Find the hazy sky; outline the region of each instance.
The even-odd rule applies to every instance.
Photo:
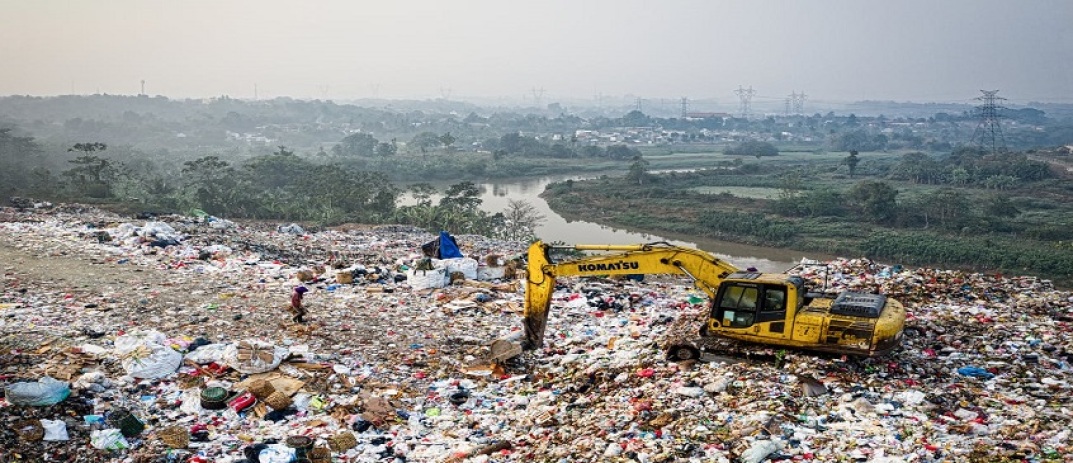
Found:
[[[813,102],[870,99],[921,101],[968,101],[984,89],[997,89],[1012,102],[1044,101],[1073,102],[1073,0],[847,0],[771,1],[508,0],[454,1],[447,0],[305,1],[0,0],[0,94],[46,95],[85,93],[136,94],[144,78],[147,93],[176,97],[252,97],[256,85],[260,97],[401,98],[532,97],[533,89],[544,89],[544,100],[631,95],[653,98],[685,96],[731,102],[739,85],[756,88],[758,101],[782,99],[793,91],[805,91]]]

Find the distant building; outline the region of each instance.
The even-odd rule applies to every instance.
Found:
[[[720,112],[686,112],[686,119],[726,119],[731,117],[730,113]]]

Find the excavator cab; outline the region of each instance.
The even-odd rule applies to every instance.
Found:
[[[718,292],[712,302],[710,314],[701,334],[706,336],[721,332],[732,331],[744,336],[758,336],[780,339],[787,337],[787,315],[795,312],[798,307],[797,288],[792,282],[774,280],[756,272],[747,274],[731,274],[719,286]],[[793,301],[789,306],[787,301]]]

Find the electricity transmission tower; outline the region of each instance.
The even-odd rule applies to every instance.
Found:
[[[740,100],[740,106],[739,111],[742,118],[748,119],[751,114],[751,100],[754,95],[755,97],[756,92],[751,86],[747,89],[743,89],[740,85],[738,89],[733,92],[738,95]]]
[[[981,89],[983,95],[974,99],[984,102],[975,108],[980,121],[973,135],[972,143],[984,149],[989,149],[992,154],[1007,151],[1000,121],[1003,116],[999,113],[1006,108],[995,103],[1006,99],[996,96],[999,90],[986,91]]]
[[[540,88],[532,87],[531,91],[536,107],[541,107],[543,97],[545,92],[545,88]]]
[[[808,96],[803,92],[802,93],[793,95],[794,97],[792,104],[793,104],[793,112],[796,114],[804,114],[804,103]]]
[[[687,97],[682,97],[680,101],[681,107],[681,117],[684,119],[688,117],[688,106],[689,106]]]

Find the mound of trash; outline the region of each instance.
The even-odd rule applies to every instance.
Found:
[[[683,462],[840,461],[880,462],[1073,461],[1073,295],[1040,279],[880,264],[864,259],[841,259],[791,270],[828,289],[884,293],[903,302],[909,311],[904,346],[885,358],[852,358],[754,346],[755,355],[669,362],[662,342],[676,320],[703,312],[706,301],[688,280],[565,279],[555,293],[543,350],[489,363],[489,342],[521,328],[525,269],[516,263],[527,244],[466,235],[453,238],[464,257],[432,258],[421,248],[439,235],[403,227],[327,230],[295,224],[244,224],[202,215],[154,217],[149,223],[89,208],[62,205],[47,209],[6,209],[0,227],[0,248],[8,253],[0,312],[0,461],[25,461],[237,463],[596,461]],[[305,286],[310,322],[292,323],[285,308],[295,287]]]

